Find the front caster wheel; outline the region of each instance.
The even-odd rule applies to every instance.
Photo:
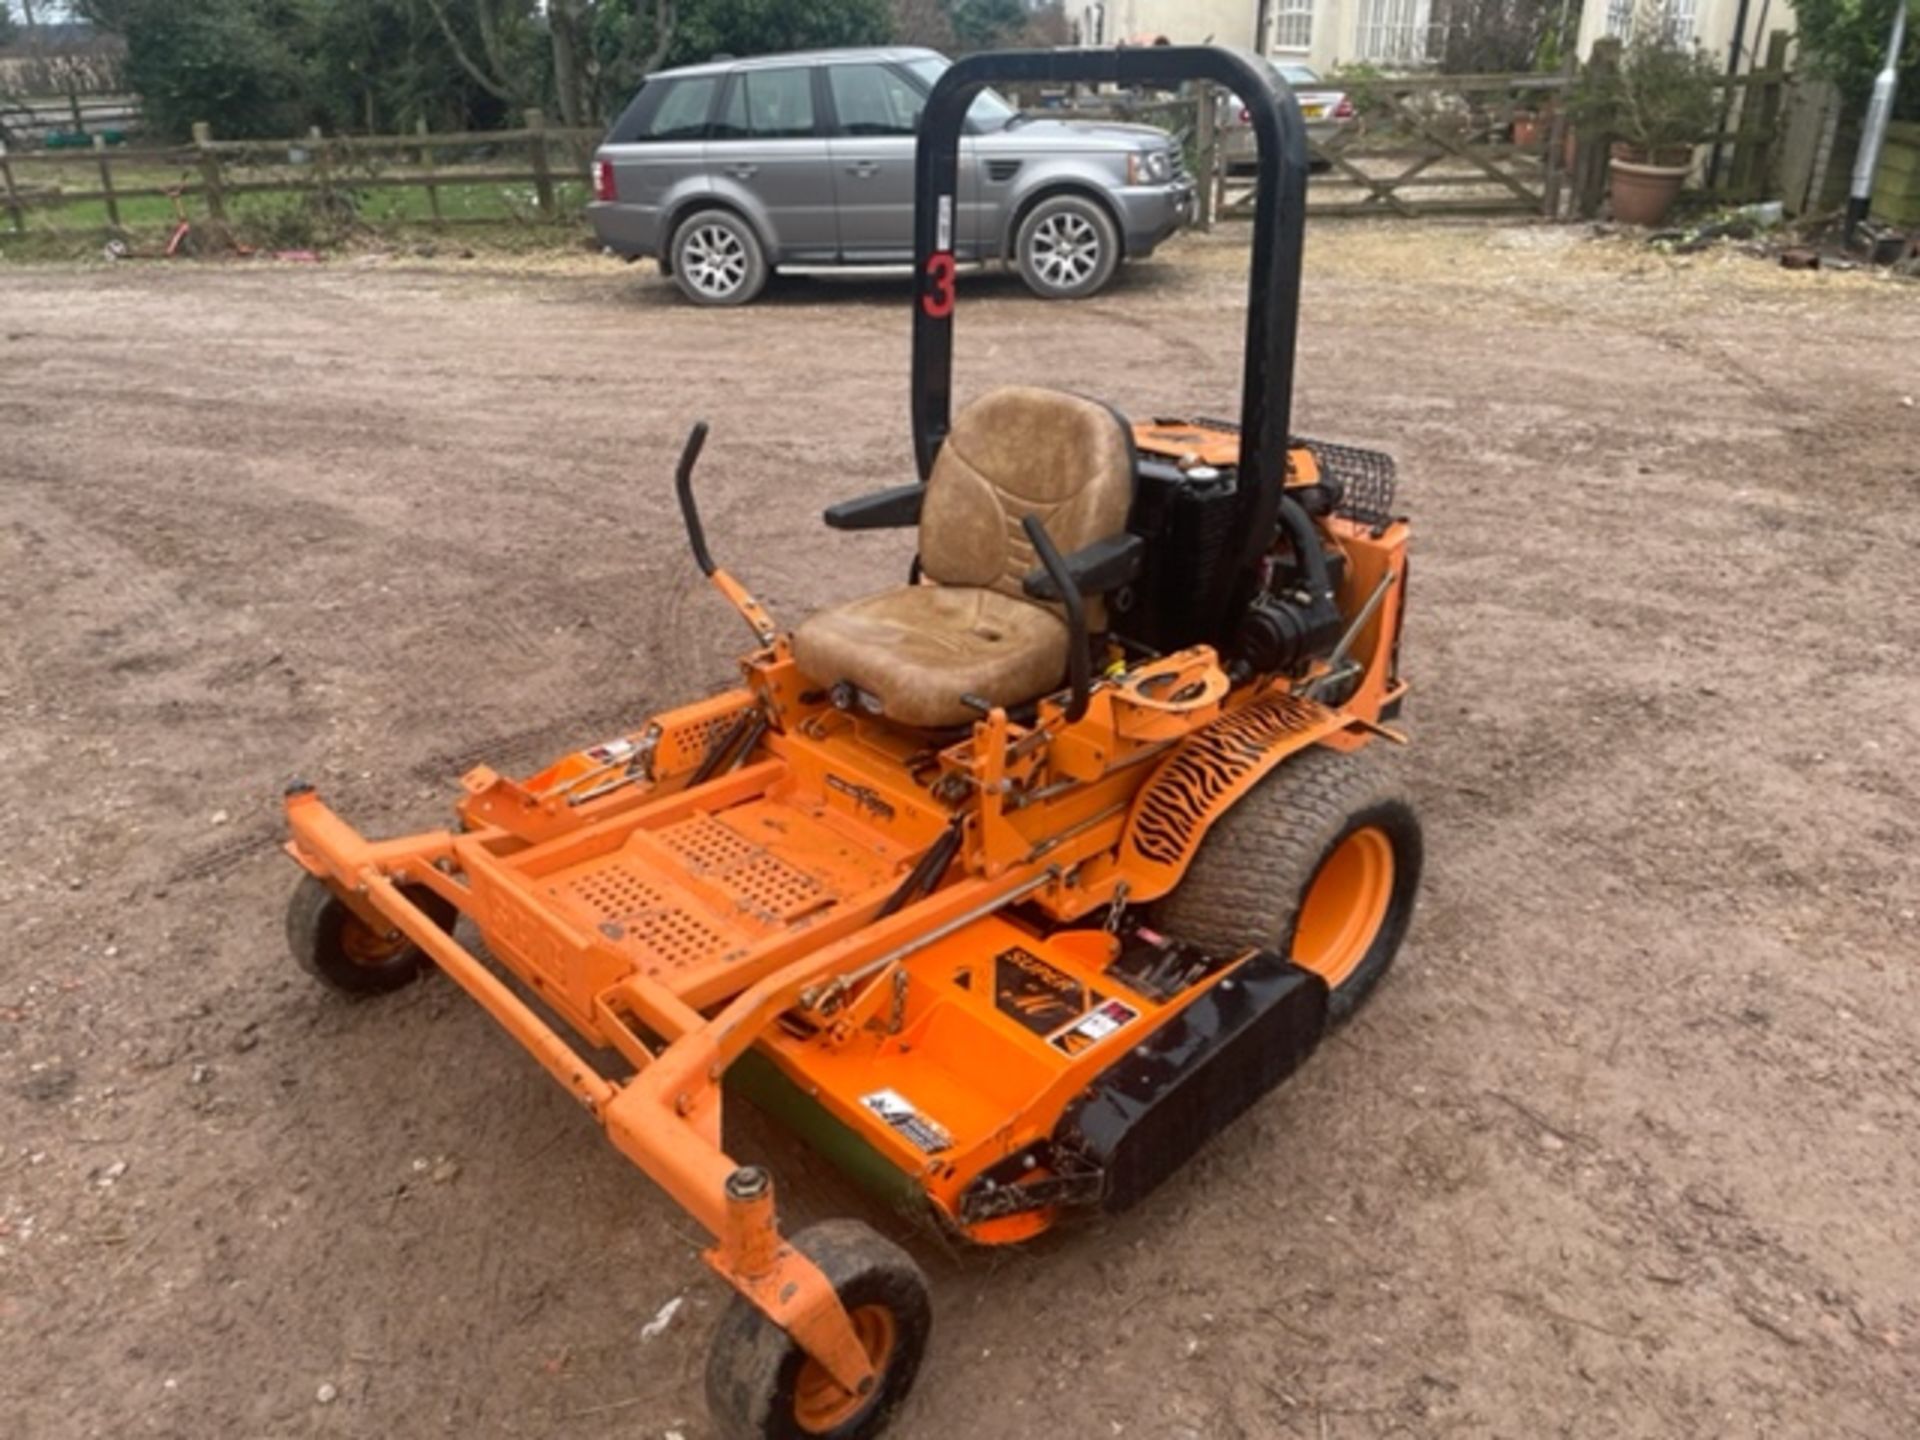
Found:
[[[926,1281],[912,1258],[859,1221],[834,1220],[802,1230],[790,1243],[821,1269],[838,1294],[877,1372],[876,1383],[864,1397],[843,1389],[782,1330],[746,1299],[736,1293],[716,1328],[710,1347],[706,1376],[708,1404],[719,1435],[729,1440],[798,1440],[802,1437],[859,1440],[878,1435],[913,1383],[929,1337],[931,1314]]]
[[[377,931],[365,923],[322,882],[308,874],[302,878],[290,900],[286,916],[287,938],[294,959],[303,969],[333,988],[351,994],[385,993],[398,989],[417,979],[426,960],[425,954],[399,931]],[[455,907],[436,893],[419,886],[407,886],[401,892],[443,930],[452,931],[457,915]]]

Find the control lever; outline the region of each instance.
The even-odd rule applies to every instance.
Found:
[[[1087,711],[1091,686],[1089,645],[1084,600],[1063,558],[1037,515],[1029,513],[1021,522],[1066,611],[1069,634],[1068,668],[1072,695],[1064,717],[1069,724],[1079,721]]]
[[[675,490],[689,540],[697,565],[741,616],[762,645],[773,645],[779,636],[770,617],[748,590],[723,569],[717,566],[707,546],[704,529],[692,491],[693,470],[703,450],[710,428],[703,419],[693,426],[684,445],[675,473]]]

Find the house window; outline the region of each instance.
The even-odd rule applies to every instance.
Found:
[[[1636,19],[1650,23],[1657,20],[1659,34],[1670,43],[1688,47],[1695,43],[1695,33],[1697,0],[1640,0],[1607,0],[1605,31],[1607,36],[1626,42],[1631,41],[1637,28]]]
[[[1305,51],[1311,48],[1313,13],[1315,0],[1276,0],[1274,42],[1275,49]]]
[[[1358,18],[1356,46],[1360,59],[1370,62],[1404,66],[1424,64],[1429,58],[1430,0],[1362,0]]]

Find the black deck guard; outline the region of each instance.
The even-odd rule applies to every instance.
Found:
[[[1319,977],[1263,950],[1247,960],[1144,1042],[1113,1064],[1063,1115],[1055,1134],[1055,1144],[1091,1159],[1106,1173],[1100,1207],[1118,1214],[1145,1197],[1207,1142],[1291,1073],[1317,1046],[1326,1025],[1328,987]]]

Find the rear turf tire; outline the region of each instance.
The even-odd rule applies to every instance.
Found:
[[[1220,951],[1262,945],[1321,975],[1330,983],[1329,1022],[1336,1025],[1351,1017],[1392,965],[1411,921],[1423,862],[1422,830],[1390,755],[1379,742],[1355,753],[1315,747],[1284,762],[1213,825],[1180,886],[1151,909],[1152,924],[1181,939]]]
[[[879,1434],[912,1385],[925,1352],[932,1320],[927,1284],[917,1265],[904,1251],[859,1221],[832,1219],[799,1232],[790,1242],[821,1269],[847,1308],[880,1374],[865,1400],[842,1392],[788,1335],[741,1295],[735,1294],[714,1332],[706,1372],[707,1399],[717,1433],[726,1440],[862,1440]]]
[[[377,931],[367,925],[322,882],[311,875],[303,875],[287,907],[286,930],[290,951],[300,967],[335,990],[354,995],[389,993],[417,980],[428,960],[424,953],[401,933]],[[451,931],[458,915],[454,906],[434,892],[419,886],[406,886],[401,892],[444,930]]]

